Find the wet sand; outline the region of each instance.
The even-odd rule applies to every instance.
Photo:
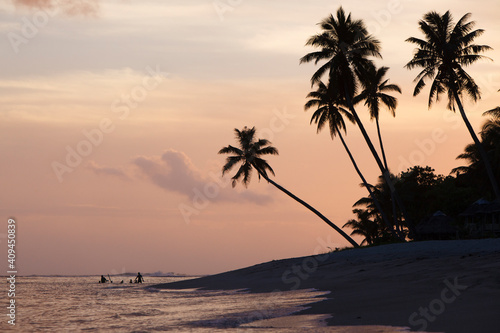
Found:
[[[388,327],[405,327],[413,331],[444,332],[499,332],[500,316],[500,239],[458,241],[432,241],[385,245],[376,247],[346,250],[322,255],[278,260],[219,274],[156,286],[160,288],[173,289],[197,288],[211,290],[246,289],[253,292],[273,294],[298,289],[313,289],[330,292],[320,300],[315,300],[293,318],[287,317],[257,321],[245,325],[255,327],[301,327],[307,330],[316,323],[338,328],[338,332],[368,332],[368,328],[364,329],[360,326],[370,326],[371,332],[389,332]]]

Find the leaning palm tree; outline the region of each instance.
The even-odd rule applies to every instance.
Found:
[[[317,130],[318,134],[327,124],[330,130],[330,135],[333,140],[336,135],[339,138],[355,169],[363,184],[368,191],[388,228],[396,236],[395,232],[387,217],[377,199],[372,192],[372,188],[368,183],[358,166],[353,156],[342,135],[342,131],[346,132],[346,127],[344,118],[348,119],[350,122],[354,122],[353,115],[340,104],[341,98],[337,97],[337,102],[333,97],[337,91],[330,86],[325,85],[321,80],[317,84],[317,90],[310,92],[307,96],[309,99],[305,106],[306,111],[311,108],[317,109],[312,116],[310,123],[317,123]]]
[[[442,15],[433,11],[424,15],[423,20],[419,21],[419,29],[424,35],[424,39],[410,37],[405,41],[418,45],[412,59],[405,67],[409,69],[421,67],[422,71],[417,76],[415,80],[416,84],[413,96],[419,95],[427,80],[432,80],[428,103],[429,109],[434,101],[439,101],[440,95],[446,92],[448,100],[448,108],[454,111],[456,103],[463,120],[477,148],[485,167],[495,197],[500,201],[500,190],[486,152],[474,131],[465,113],[462,103],[462,97],[467,96],[473,101],[480,99],[480,90],[474,80],[463,68],[479,60],[488,58],[479,53],[492,49],[488,46],[473,44],[474,40],[485,31],[481,29],[473,30],[475,22],[469,20],[471,13],[463,15],[455,25],[452,16],[449,11]]]
[[[368,34],[364,21],[351,19],[351,14],[347,15],[341,6],[337,11],[336,16],[331,15],[321,21],[320,26],[323,32],[309,38],[306,44],[320,49],[307,54],[300,59],[300,63],[312,62],[316,64],[321,61],[326,60],[313,75],[311,79],[312,86],[321,80],[322,76],[327,75],[331,83],[336,80],[335,86],[338,92],[343,97],[361,132],[385,180],[405,217],[406,222],[411,226],[412,224],[407,215],[404,206],[391,181],[390,174],[383,164],[353,105],[353,99],[358,89],[360,78],[368,72],[370,68],[374,67],[373,61],[367,58],[371,56],[381,58],[380,51],[380,42]]]
[[[265,139],[255,139],[255,127],[249,128],[245,126],[243,130],[235,129],[236,138],[239,144],[239,148],[230,145],[221,149],[218,154],[232,154],[226,159],[226,163],[223,167],[222,172],[223,175],[238,164],[241,164],[237,172],[232,178],[232,186],[234,187],[240,179],[244,186],[248,186],[251,176],[252,170],[255,169],[259,175],[259,179],[263,178],[283,192],[310,210],[340,234],[355,247],[360,247],[357,243],[342,230],[334,224],[318,211],[314,208],[269,178],[268,171],[274,175],[274,172],[270,165],[260,156],[264,155],[277,155],[278,151],[275,147],[271,146],[269,141]]]

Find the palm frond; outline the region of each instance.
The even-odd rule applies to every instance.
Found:
[[[242,160],[242,157],[240,156],[229,156],[226,160],[226,164],[223,166],[222,171],[222,175],[229,171],[238,163]]]
[[[496,118],[500,118],[500,106],[495,108],[494,108],[490,110],[484,112],[483,115],[484,116],[491,116]]]
[[[243,151],[241,149],[234,147],[230,145],[226,147],[225,147],[220,150],[219,150],[218,154],[231,154],[242,155],[243,153]]]
[[[258,150],[256,152],[257,155],[277,155],[279,154],[277,149],[275,147],[269,146],[267,147],[265,147]],[[270,142],[266,140],[268,143]]]

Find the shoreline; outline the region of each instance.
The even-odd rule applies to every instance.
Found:
[[[364,326],[407,327],[413,331],[420,330],[431,332],[497,332],[498,316],[500,309],[500,239],[430,241],[392,244],[373,247],[347,250],[319,255],[277,260],[231,271],[199,278],[153,286],[160,289],[245,290],[255,293],[269,293],[305,289],[329,292],[322,301],[305,304],[306,309],[295,314],[301,316],[317,316],[330,327]]]

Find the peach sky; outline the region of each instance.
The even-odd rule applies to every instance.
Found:
[[[0,237],[4,254],[7,219],[14,216],[18,223],[18,266],[20,274],[97,274],[158,271],[194,274],[210,274],[270,260],[322,252],[348,245],[336,232],[307,210],[265,182],[254,179],[247,190],[240,185],[234,190],[219,174],[224,158],[216,153],[221,147],[233,143],[233,128],[253,125],[278,148],[281,155],[267,159],[276,172],[275,180],[325,214],[340,227],[352,216],[351,205],[366,193],[340,144],[308,124],[312,112],[302,112],[310,87],[309,78],[316,69],[312,63],[299,66],[299,58],[312,50],[303,46],[307,38],[318,31],[317,22],[338,8],[341,2],[317,1],[148,1],[40,1],[19,0],[0,3],[1,58],[0,65],[0,127],[1,181],[0,208],[4,222]],[[470,11],[478,27],[487,30],[478,42],[495,48],[486,54],[495,61],[478,63],[468,70],[483,90],[483,99],[476,105],[465,103],[471,122],[478,131],[482,122],[481,112],[499,105],[500,69],[500,31],[497,0],[471,1],[349,1],[342,6],[356,18],[364,19],[372,33],[381,40],[383,59],[376,63],[390,67],[389,77],[402,88],[396,119],[383,114],[381,124],[391,170],[398,173],[414,164],[429,165],[445,175],[461,162],[454,159],[472,139],[457,114],[450,113],[442,102],[427,110],[427,89],[417,98],[412,98],[413,79],[418,73],[402,68],[412,57],[413,46],[403,41],[410,36],[421,37],[416,24],[425,12],[451,10],[456,19]],[[368,181],[375,181],[379,172],[357,128],[349,126],[347,140]],[[68,158],[68,151],[79,150],[85,154]],[[375,135],[374,125],[364,116],[371,135]]]

